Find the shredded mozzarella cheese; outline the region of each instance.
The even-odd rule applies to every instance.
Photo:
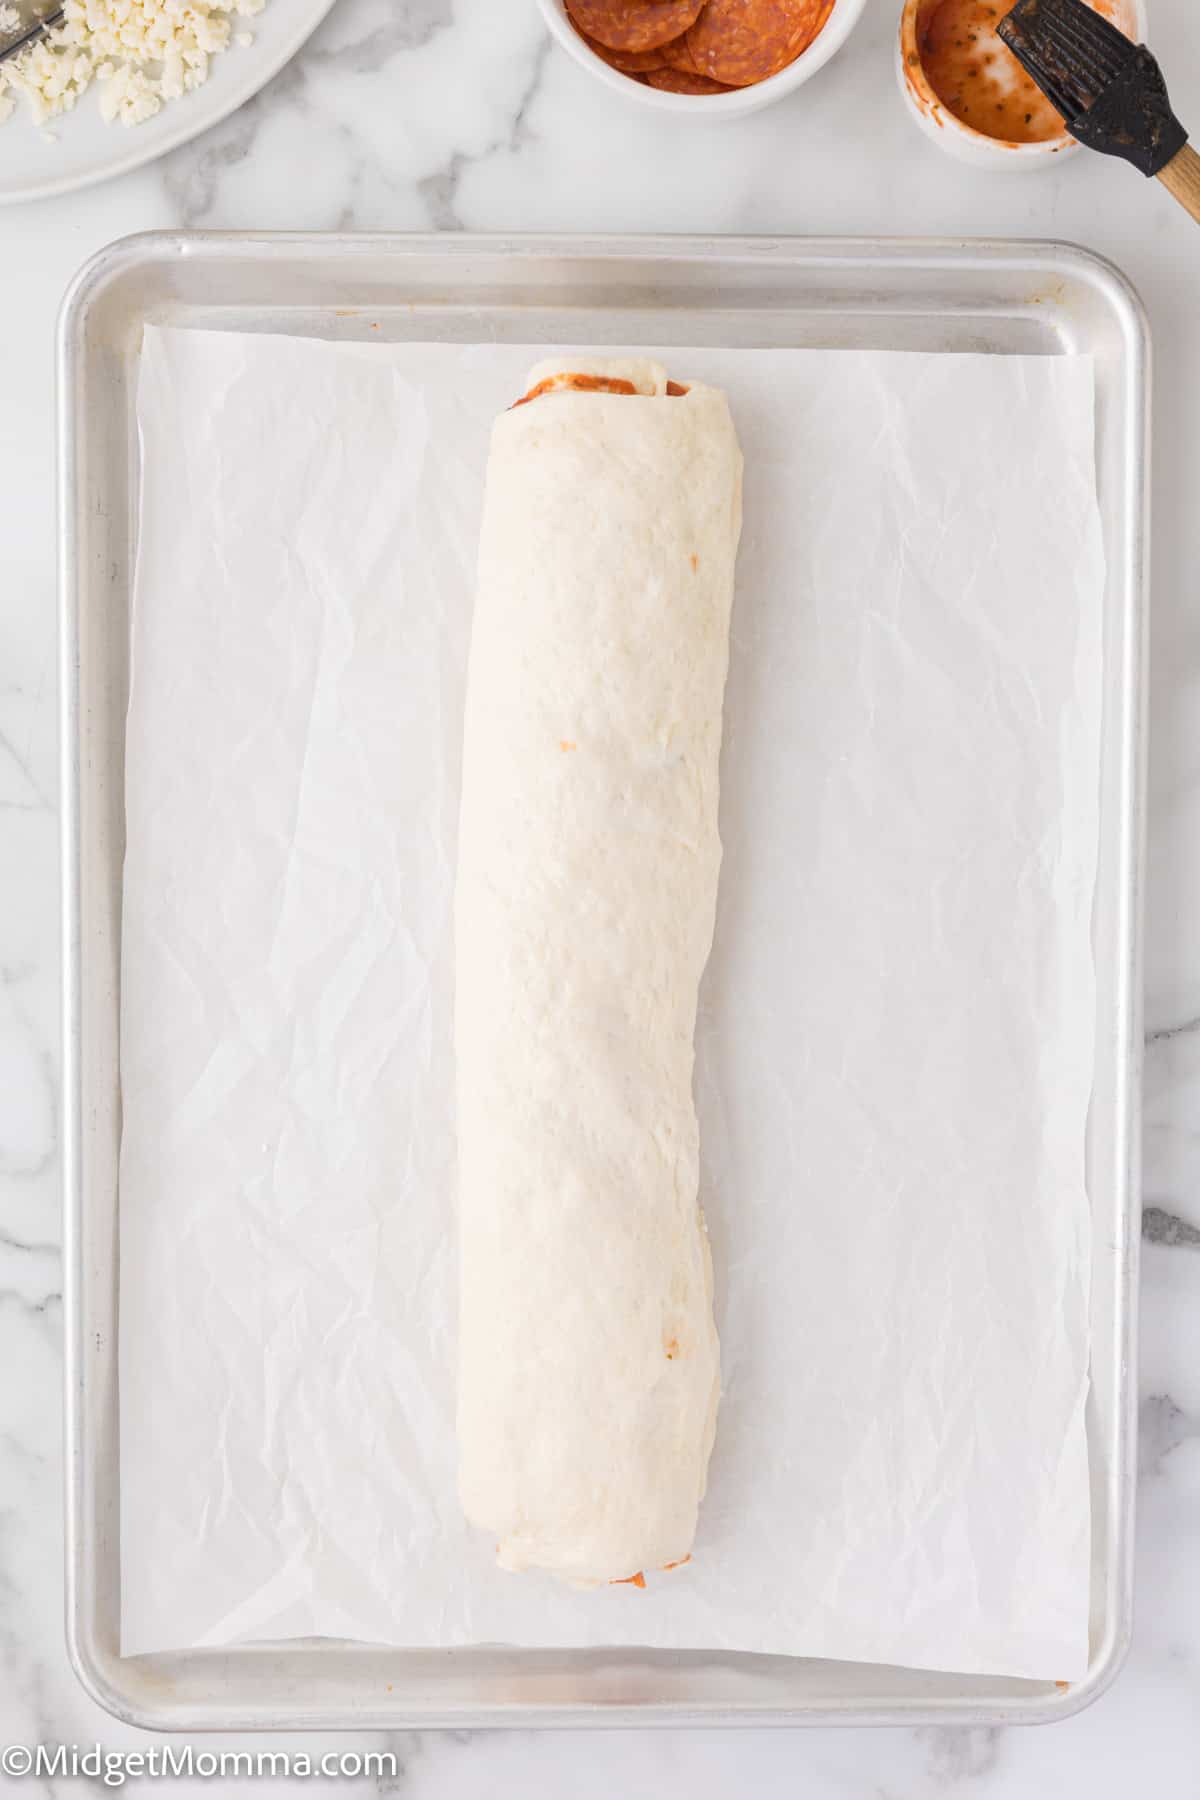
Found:
[[[0,66],[0,121],[9,116],[18,97],[25,99],[34,122],[39,125],[72,109],[81,95],[96,82],[102,118],[130,126],[155,116],[165,103],[199,87],[208,79],[212,57],[226,49],[233,38],[232,20],[249,18],[260,12],[266,0],[64,0],[62,24]],[[250,33],[238,32],[237,43],[250,42]]]

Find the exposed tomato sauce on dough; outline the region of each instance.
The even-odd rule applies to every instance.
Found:
[[[917,17],[917,39],[922,67],[930,86],[948,111],[966,125],[990,137],[1010,143],[1041,143],[1064,135],[1063,119],[996,34],[996,27],[1010,8],[1010,0],[930,0]],[[1105,14],[1121,29],[1130,29],[1121,0],[1091,0],[1096,10]]]
[[[545,378],[514,403],[510,411],[547,393],[558,391],[576,391],[636,395],[638,391],[633,382],[624,378],[581,373],[561,372]],[[678,397],[686,395],[689,388],[668,379],[666,390],[667,396]]]
[[[607,377],[589,374],[562,372],[546,378],[537,384],[513,404],[512,410],[550,392],[557,391],[583,391],[633,395],[638,392],[633,383],[625,378]]]

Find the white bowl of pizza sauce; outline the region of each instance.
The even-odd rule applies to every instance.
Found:
[[[939,148],[975,167],[1022,173],[1050,166],[1053,161],[1080,149],[1054,108],[995,32],[1014,0],[904,0],[896,49],[896,77],[912,119]],[[1146,22],[1143,0],[1088,0],[1093,7],[1134,40],[1144,38]]]

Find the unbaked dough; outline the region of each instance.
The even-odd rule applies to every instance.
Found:
[[[714,1434],[720,1382],[710,1251],[699,1202],[698,1135],[691,1085],[698,986],[712,944],[719,865],[718,761],[741,496],[741,456],[724,394],[701,385],[668,396],[666,370],[649,360],[573,358],[538,365],[529,387],[562,370],[631,380],[637,393],[550,391],[496,420],[488,467],[466,705],[456,918],[456,1025],[461,1279],[459,1405],[460,1494],[467,1517],[494,1536],[504,1567],[542,1567],[581,1584],[618,1580],[689,1557]]]

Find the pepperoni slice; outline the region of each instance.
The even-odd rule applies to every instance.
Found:
[[[682,71],[694,75],[699,73],[692,56],[688,41],[689,33],[684,33],[680,38],[662,47],[654,53],[662,59],[658,66]]]
[[[669,66],[667,55],[670,45],[639,51],[628,51],[616,50],[579,32],[582,39],[594,53],[618,71],[628,74],[642,74]],[[682,37],[676,42],[683,43]]]
[[[662,91],[691,95],[704,95],[734,91],[730,86],[688,69],[677,67],[665,67],[645,73],[641,78],[644,83]]]
[[[693,25],[701,13],[706,0],[566,0],[566,9],[571,20],[580,33],[611,49],[622,51],[644,51],[666,44]]]
[[[816,37],[832,11],[832,0],[708,0],[703,10],[687,32],[688,48],[695,70],[711,79],[730,86],[748,86],[771,77],[794,60]]]

